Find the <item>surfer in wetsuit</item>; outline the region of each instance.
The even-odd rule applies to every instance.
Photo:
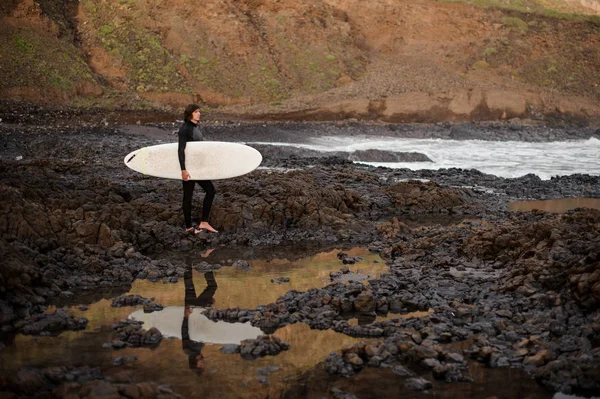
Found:
[[[190,264],[184,273],[185,295],[185,299],[184,318],[182,324],[181,331],[183,351],[188,357],[188,361],[190,369],[194,370],[200,375],[205,369],[204,357],[201,352],[205,344],[202,342],[195,341],[190,339],[189,330],[189,317],[193,311],[193,307],[210,307],[214,302],[214,295],[217,288],[217,284],[214,275],[212,271],[206,272],[204,275],[207,285],[203,292],[197,297],[196,293],[192,277],[193,277],[192,268]]]
[[[191,232],[197,234],[204,230],[215,233],[217,232],[208,222],[212,204],[216,191],[212,181],[208,180],[192,180],[193,178],[186,169],[185,162],[185,149],[188,142],[193,141],[203,141],[203,136],[198,126],[201,115],[199,106],[195,104],[189,104],[184,111],[184,122],[180,128],[178,133],[179,137],[178,142],[178,157],[182,173],[183,193],[183,209],[186,232]],[[195,184],[200,185],[205,192],[200,223],[197,227],[193,227],[191,214],[192,212],[192,200]]]

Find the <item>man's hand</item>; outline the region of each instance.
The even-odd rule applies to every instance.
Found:
[[[182,170],[182,178],[185,182],[186,181],[190,180],[191,176],[190,175],[187,171],[188,170]]]

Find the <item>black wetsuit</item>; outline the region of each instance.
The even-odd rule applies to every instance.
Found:
[[[208,180],[189,180],[183,181],[183,210],[186,229],[193,227],[191,218],[192,204],[192,200],[195,184],[199,184],[206,193],[203,203],[201,222],[203,221],[208,222],[209,217],[212,204],[216,191],[212,181]],[[188,141],[203,141],[203,136],[197,124],[187,121],[179,128],[178,155],[181,170],[186,170],[185,161],[185,149]]]
[[[196,362],[198,357],[202,358],[201,352],[204,346],[204,342],[200,342],[191,340],[189,334],[189,317],[184,317],[182,324],[181,332],[182,338],[182,347],[183,351],[188,357],[188,364],[191,369],[197,369]]]
[[[207,286],[199,296],[196,296],[195,288],[192,277],[192,269],[188,268],[184,273],[185,297],[185,306],[210,307],[213,303],[213,298],[217,288],[216,280],[212,271],[204,273],[204,277],[206,281]]]
[[[204,275],[207,285],[203,292],[197,297],[193,280],[192,268],[188,267],[184,273],[185,297],[185,306],[204,307],[210,307],[214,302],[213,297],[217,288],[216,280],[212,271],[206,272]],[[189,330],[189,317],[184,317],[181,328],[182,344],[182,348],[184,352],[188,357],[189,367],[195,370],[197,358],[202,356],[201,352],[205,344],[202,342],[195,341],[190,339]]]

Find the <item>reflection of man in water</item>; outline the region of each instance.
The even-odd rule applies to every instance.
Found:
[[[201,352],[205,343],[191,340],[189,333],[189,317],[192,312],[194,307],[210,307],[214,302],[214,295],[217,288],[217,284],[214,275],[212,271],[206,272],[204,275],[207,285],[203,292],[197,297],[192,277],[193,277],[191,263],[184,274],[185,294],[185,303],[184,316],[181,329],[182,343],[184,353],[188,356],[189,364],[190,369],[195,370],[199,375],[203,372],[205,368],[204,358]]]

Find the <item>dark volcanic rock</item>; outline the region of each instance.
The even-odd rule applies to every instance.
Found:
[[[124,295],[114,298],[113,298],[111,306],[113,307],[134,306],[143,305],[144,313],[150,313],[154,311],[159,311],[163,309],[163,306],[159,304],[154,302],[154,298],[145,298],[139,295]]]
[[[85,318],[72,316],[64,309],[57,309],[54,314],[41,314],[35,315],[16,324],[16,327],[19,328],[21,333],[30,335],[51,334],[55,334],[67,330],[79,330],[83,329],[87,326],[88,320]]]
[[[42,369],[34,368],[22,368],[18,370],[0,371],[0,395],[7,398],[16,397],[118,397],[153,398],[182,398],[169,387],[151,382],[141,382],[137,383],[131,380],[123,381],[108,380],[98,368],[80,367],[78,368],[68,367],[50,367]]]
[[[431,369],[435,378],[445,381],[469,381],[462,373],[464,359],[456,353],[444,353],[435,345],[474,337],[473,345],[468,351],[471,357],[492,367],[523,367],[546,385],[565,392],[580,388],[597,389],[594,371],[600,363],[600,352],[593,349],[599,342],[600,321],[593,283],[599,266],[598,260],[600,212],[592,210],[575,210],[562,215],[539,212],[509,214],[493,223],[465,223],[459,226],[435,227],[420,230],[400,229],[388,236],[388,246],[379,253],[388,259],[390,274],[369,281],[369,286],[336,284],[303,292],[288,292],[274,303],[251,310],[221,310],[212,316],[221,317],[242,314],[256,326],[273,329],[299,321],[318,329],[331,329],[352,336],[380,337],[386,340],[375,349],[359,346],[329,357],[326,367],[332,374],[351,375],[366,366],[379,367],[390,363],[388,359],[417,364]],[[351,326],[344,318],[361,312],[388,313],[423,312],[410,318]],[[396,340],[402,335],[408,337],[401,341]]]
[[[395,152],[372,149],[368,150],[353,151],[347,158],[352,161],[369,162],[433,162],[430,158],[423,154],[419,153],[415,153]]]
[[[147,331],[142,329],[143,322],[128,319],[126,320],[122,320],[112,328],[117,332],[117,336],[119,340],[112,343],[111,346],[117,349],[127,346],[136,347],[156,347],[162,342],[163,336],[159,330],[154,327]]]
[[[246,339],[241,342],[239,350],[240,356],[244,359],[250,360],[266,356],[274,356],[278,354],[282,351],[290,350],[290,345],[273,335],[263,335],[253,339]]]
[[[289,162],[290,159],[294,160],[297,167],[299,163],[304,166],[312,164],[331,164],[334,159],[339,160],[338,164],[342,164],[352,162],[433,162],[425,155],[420,153],[408,152],[397,152],[371,149],[369,150],[360,150],[352,152],[343,152],[339,151],[331,152],[324,152],[297,147],[270,145],[251,144],[252,147],[260,151],[263,157],[263,165],[271,167],[279,167],[292,166],[293,164]]]
[[[0,325],[3,331],[51,332],[84,325],[66,314],[40,316],[49,302],[72,301],[83,292],[109,298],[126,293],[136,278],[173,283],[184,276],[184,264],[149,258],[159,252],[234,245],[253,247],[303,242],[318,245],[364,245],[383,256],[390,272],[366,283],[337,283],[304,292],[290,291],[273,302],[253,309],[210,309],[205,312],[208,318],[252,323],[268,333],[290,323],[303,322],[316,329],[331,329],[352,336],[378,338],[377,342],[330,357],[326,364],[331,373],[349,375],[367,367],[394,367],[395,361],[413,369],[427,368],[438,381],[464,381],[462,358],[439,348],[440,344],[471,339],[465,354],[492,367],[520,367],[553,389],[567,392],[580,389],[598,390],[600,329],[599,212],[582,208],[562,215],[539,212],[506,213],[506,201],[571,197],[600,198],[600,176],[574,175],[542,180],[533,174],[509,180],[471,170],[395,170],[354,164],[338,154],[317,154],[295,149],[263,148],[266,169],[216,183],[217,195],[210,221],[221,233],[192,236],[184,233],[180,206],[181,184],[138,174],[122,166],[123,154],[138,148],[159,143],[158,137],[130,134],[111,127],[66,122],[77,115],[54,113],[48,117],[58,125],[0,124],[0,296]],[[406,137],[545,141],[590,136],[590,129],[530,127],[513,123],[444,125],[278,124],[258,125],[240,124],[207,126],[207,138],[241,141],[300,141],[322,134],[364,135]],[[118,339],[107,347],[157,346],[162,338],[157,330],[143,331],[138,323],[125,322],[116,327]],[[282,349],[262,342],[248,343],[247,353],[270,354]],[[200,261],[194,268],[205,271],[222,266]],[[458,215],[461,220],[444,225],[441,215]],[[399,154],[371,152],[379,161]],[[419,219],[416,228],[409,218],[431,216],[432,224]],[[139,298],[118,300],[121,305],[145,302]],[[350,264],[360,259],[341,255],[340,260]],[[333,279],[351,275],[348,269],[342,269]],[[37,373],[25,375],[37,387]],[[376,316],[393,314],[384,321],[375,321]],[[248,267],[248,261],[238,261],[236,267]],[[358,324],[347,321],[358,317]]]

